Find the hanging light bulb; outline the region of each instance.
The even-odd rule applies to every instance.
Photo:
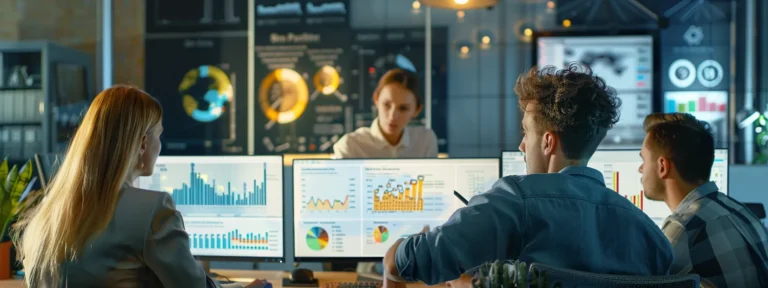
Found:
[[[421,9],[421,4],[418,0],[414,0],[412,3],[412,8],[411,12],[414,14],[419,14],[421,12],[420,7]]]
[[[462,59],[468,59],[472,50],[472,43],[469,41],[464,41],[457,43],[457,45],[456,45],[459,58]]]
[[[476,34],[476,41],[480,43],[479,44],[480,49],[485,50],[489,49],[493,41],[493,33],[488,29],[481,29],[483,30],[479,30]]]
[[[463,10],[459,10],[459,12],[458,10],[456,14],[457,16],[458,22],[462,23],[465,17],[465,12]]]

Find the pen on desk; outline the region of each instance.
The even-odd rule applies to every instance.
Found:
[[[461,201],[466,205],[468,205],[468,200],[465,198],[458,192],[454,190],[454,195]]]

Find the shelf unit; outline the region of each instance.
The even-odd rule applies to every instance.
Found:
[[[58,153],[63,151],[94,95],[93,58],[87,54],[46,41],[30,41],[14,42],[0,41],[0,159],[8,155],[10,162],[22,163],[36,154]]]

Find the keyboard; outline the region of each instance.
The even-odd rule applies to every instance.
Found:
[[[326,288],[383,288],[383,282],[377,281],[372,282],[334,282],[326,283],[321,287]]]

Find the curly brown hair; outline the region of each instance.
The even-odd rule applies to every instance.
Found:
[[[590,68],[574,63],[559,71],[555,67],[547,66],[538,71],[535,66],[527,73],[518,77],[514,90],[518,94],[520,109],[525,113],[533,113],[535,122],[543,125],[543,131],[552,131],[560,138],[563,152],[567,158],[577,160],[590,158],[604,138],[608,130],[619,121],[620,114],[619,109],[621,102],[615,90],[607,85],[604,80],[592,73]],[[534,109],[530,111],[526,111],[527,104],[535,104]]]

